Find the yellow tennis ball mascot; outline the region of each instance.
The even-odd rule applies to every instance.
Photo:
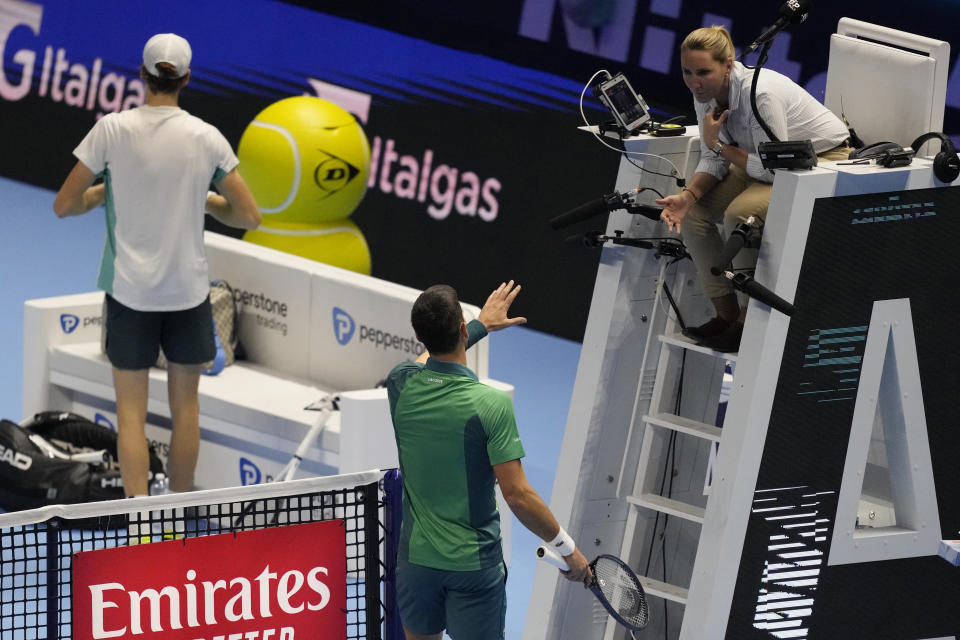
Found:
[[[316,97],[300,96],[280,100],[261,111],[245,130],[239,144],[240,171],[255,197],[262,213],[262,227],[243,236],[245,240],[362,273],[370,274],[370,251],[361,232],[348,218],[365,195],[370,163],[369,144],[362,128],[354,116],[333,103]]]
[[[245,234],[243,240],[360,273],[369,275],[371,271],[371,258],[368,246],[360,229],[349,219],[312,224],[280,223],[271,227],[263,226]]]

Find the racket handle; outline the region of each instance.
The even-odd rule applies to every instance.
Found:
[[[536,554],[539,559],[565,571],[570,569],[563,557],[556,553],[556,552],[545,546],[541,545],[536,550]]]

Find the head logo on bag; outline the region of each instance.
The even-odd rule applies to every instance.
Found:
[[[21,471],[27,471],[31,466],[33,462],[32,458],[28,456],[9,448],[6,448],[0,445],[0,463],[5,463]]]
[[[337,307],[333,307],[333,326],[335,337],[340,345],[346,345],[351,339],[354,333],[356,325],[352,317],[345,311]]]
[[[62,411],[45,411],[36,414],[22,425],[0,418],[0,507],[8,511],[37,508],[56,503],[63,504],[119,499],[124,495],[117,457],[117,433],[80,415]],[[163,471],[163,464],[152,445],[149,449],[150,471],[155,474]]]

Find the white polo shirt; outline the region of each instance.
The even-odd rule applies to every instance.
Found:
[[[811,140],[815,153],[819,154],[839,146],[849,135],[847,128],[839,118],[802,88],[784,75],[768,69],[761,69],[757,91],[757,107],[767,125],[781,141]],[[719,139],[725,144],[734,144],[748,153],[746,172],[754,179],[773,183],[774,173],[764,168],[757,151],[759,143],[769,141],[769,137],[756,119],[749,99],[754,71],[735,61],[729,78],[729,115],[719,131]],[[729,163],[705,147],[705,141],[701,137],[701,158],[695,172],[704,172],[722,180],[728,172]],[[705,103],[694,102],[698,123],[701,127],[706,113],[716,107],[716,100]]]
[[[143,311],[165,311],[189,309],[202,303],[209,293],[209,282],[203,235],[206,198],[210,183],[218,181],[238,165],[238,160],[228,142],[217,129],[178,107],[144,105],[124,112],[107,114],[97,123],[74,151],[74,155],[95,174],[104,177],[107,232],[97,286],[126,306]]]

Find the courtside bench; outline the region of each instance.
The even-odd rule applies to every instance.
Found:
[[[416,357],[418,346],[409,323],[410,308],[419,291],[209,232],[206,237],[211,279],[225,279],[243,299],[239,336],[248,356],[214,376],[203,376],[200,385],[201,446],[196,478],[198,487],[213,488],[263,482],[275,476],[289,460],[320,413],[304,408],[329,393],[338,393],[341,402],[301,466],[301,475],[324,475],[398,466],[385,389],[376,386],[396,363]],[[102,292],[26,301],[24,325],[24,416],[45,410],[71,410],[112,427],[117,423],[111,367],[100,347]],[[164,445],[169,441],[171,423],[164,369],[150,371],[147,437]],[[512,386],[488,379],[488,345],[485,339],[468,351],[468,364],[484,382],[513,393]],[[467,319],[475,318],[480,309],[464,304]]]

